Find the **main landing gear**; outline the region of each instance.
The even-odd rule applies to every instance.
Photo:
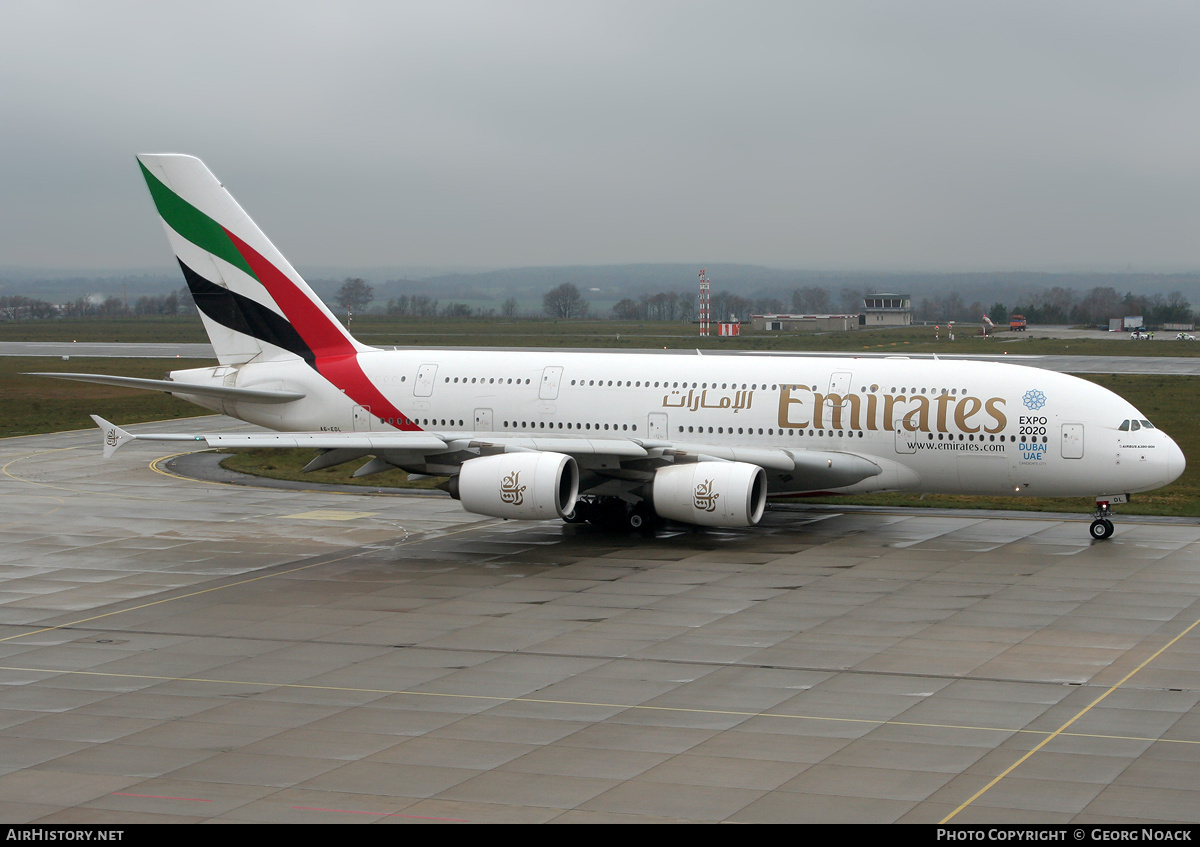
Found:
[[[1090,526],[1090,533],[1092,538],[1098,540],[1106,540],[1112,536],[1115,528],[1111,518],[1111,513],[1108,501],[1097,500],[1096,505],[1096,510],[1093,514],[1095,519]]]
[[[659,520],[657,515],[645,500],[631,505],[616,497],[590,497],[587,499],[580,498],[576,503],[574,510],[564,517],[564,521],[571,524],[587,522],[609,531],[622,531],[651,532]]]

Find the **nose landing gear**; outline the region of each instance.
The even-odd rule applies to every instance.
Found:
[[[1098,540],[1106,540],[1113,535],[1115,528],[1111,519],[1110,500],[1096,500],[1096,510],[1093,514],[1094,520],[1090,526],[1090,533],[1092,538]]]

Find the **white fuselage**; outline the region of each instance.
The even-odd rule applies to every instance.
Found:
[[[301,360],[179,371],[171,375],[175,381],[304,392],[305,399],[279,406],[194,399],[197,403],[271,429],[296,432],[421,430],[449,435],[559,437],[669,442],[676,449],[713,447],[828,451],[869,457],[884,473],[834,491],[844,493],[888,490],[1026,496],[1096,496],[1148,490],[1167,484],[1182,472],[1185,461],[1177,445],[1124,399],[1093,383],[1052,371],[998,363],[900,358],[840,358],[425,349],[359,352],[357,361],[375,393],[371,402],[353,385],[338,387]],[[784,473],[767,469],[771,494],[810,493]]]

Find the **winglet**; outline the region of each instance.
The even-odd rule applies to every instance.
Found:
[[[103,455],[105,459],[109,458],[122,446],[130,441],[135,440],[136,437],[116,425],[111,423],[96,415],[90,415],[92,419],[104,434]]]

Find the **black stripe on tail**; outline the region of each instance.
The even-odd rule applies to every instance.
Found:
[[[315,368],[315,355],[294,327],[283,317],[274,311],[245,296],[211,282],[179,260],[181,268],[189,289],[198,308],[204,315],[220,325],[283,349],[300,357]]]

